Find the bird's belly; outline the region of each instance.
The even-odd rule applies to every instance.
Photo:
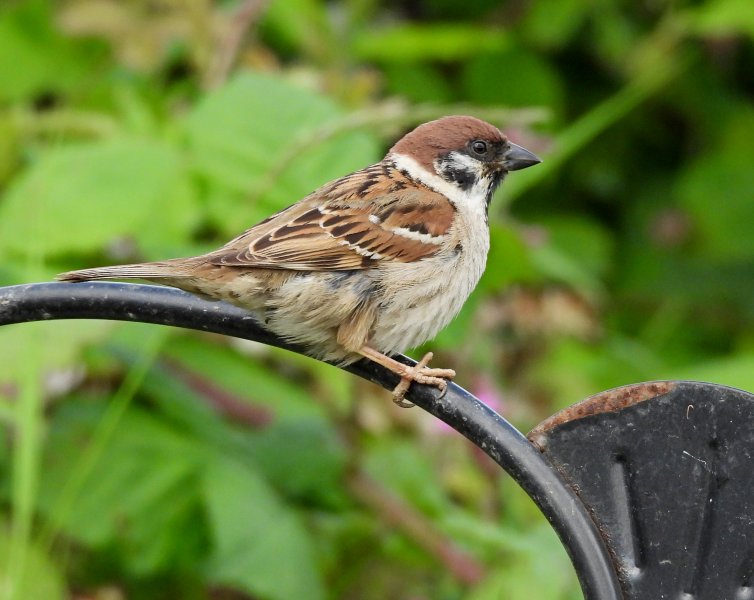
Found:
[[[372,348],[387,354],[402,352],[430,340],[456,316],[481,276],[487,252],[477,252],[469,255],[435,257],[411,263],[395,263],[378,269],[334,272],[288,273],[273,285],[266,280],[257,281],[253,272],[244,282],[234,278],[233,283],[213,288],[211,295],[252,310],[269,330],[287,340],[303,346],[309,355],[325,360],[346,364],[358,359],[358,355],[345,349],[337,340],[339,327],[350,321],[361,307],[372,303],[376,304],[375,318],[366,341]]]
[[[421,297],[416,303],[400,309],[393,307],[382,312],[375,325],[371,345],[376,349],[387,354],[401,352],[419,345],[431,339],[453,319],[462,306],[462,302],[452,305],[444,294],[440,293],[432,296]]]
[[[484,255],[480,262],[471,262],[467,256],[455,260],[441,259],[422,262],[414,267],[411,275],[401,278],[405,285],[387,288],[375,326],[371,343],[374,348],[386,353],[402,352],[430,340],[456,316],[479,280],[484,267]]]
[[[278,289],[268,295],[262,312],[265,327],[287,340],[303,346],[309,355],[324,360],[346,364],[361,357],[346,350],[337,340],[338,328],[350,320],[364,302],[371,301],[374,293],[372,280],[365,271],[341,271],[337,272],[322,272],[300,273],[292,277]]]

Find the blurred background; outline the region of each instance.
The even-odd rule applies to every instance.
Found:
[[[225,0],[3,0],[0,4],[0,285],[50,280],[57,272],[79,267],[190,255],[208,250],[329,180],[378,160],[403,131],[445,114],[471,114],[493,122],[544,159],[544,164],[509,177],[491,207],[492,248],[485,276],[462,313],[431,345],[438,365],[457,369],[461,383],[525,431],[560,408],[611,387],[650,379],[691,378],[754,389],[754,4],[749,0],[674,1],[670,0]],[[19,325],[0,329],[0,599],[313,599],[577,599],[582,597],[565,553],[539,512],[511,480],[469,443],[417,409],[399,410],[386,392],[319,362],[254,344],[154,326],[86,321]]]

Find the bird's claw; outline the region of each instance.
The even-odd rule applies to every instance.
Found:
[[[404,408],[409,408],[416,405],[404,399],[404,397],[413,381],[424,385],[430,385],[438,388],[441,392],[440,399],[446,394],[448,380],[456,376],[455,370],[449,369],[432,368],[426,367],[433,357],[433,352],[428,352],[414,367],[406,366],[401,376],[401,380],[397,386],[393,389],[393,402],[397,405]]]

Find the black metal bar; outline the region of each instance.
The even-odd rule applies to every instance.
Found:
[[[559,535],[570,556],[587,600],[620,600],[621,594],[616,573],[599,532],[582,503],[531,443],[512,425],[468,392],[451,383],[443,397],[433,387],[412,385],[406,398],[451,426],[484,451],[514,478],[536,503]],[[208,301],[174,288],[121,283],[90,282],[86,283],[39,283],[0,288],[0,325],[59,319],[99,319],[144,322],[207,331],[261,342],[299,352],[298,348],[265,331],[246,311],[222,302]],[[390,390],[397,384],[397,377],[380,365],[363,360],[345,369]],[[403,356],[396,358],[410,364],[415,362]]]

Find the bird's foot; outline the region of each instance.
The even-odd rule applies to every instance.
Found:
[[[426,367],[433,357],[433,352],[429,352],[414,366],[401,365],[403,369],[398,373],[402,379],[392,392],[393,396],[393,402],[397,405],[404,408],[409,408],[416,405],[404,398],[412,382],[437,387],[441,392],[441,397],[446,392],[448,380],[454,378],[456,374],[454,370],[450,369],[432,368]]]

